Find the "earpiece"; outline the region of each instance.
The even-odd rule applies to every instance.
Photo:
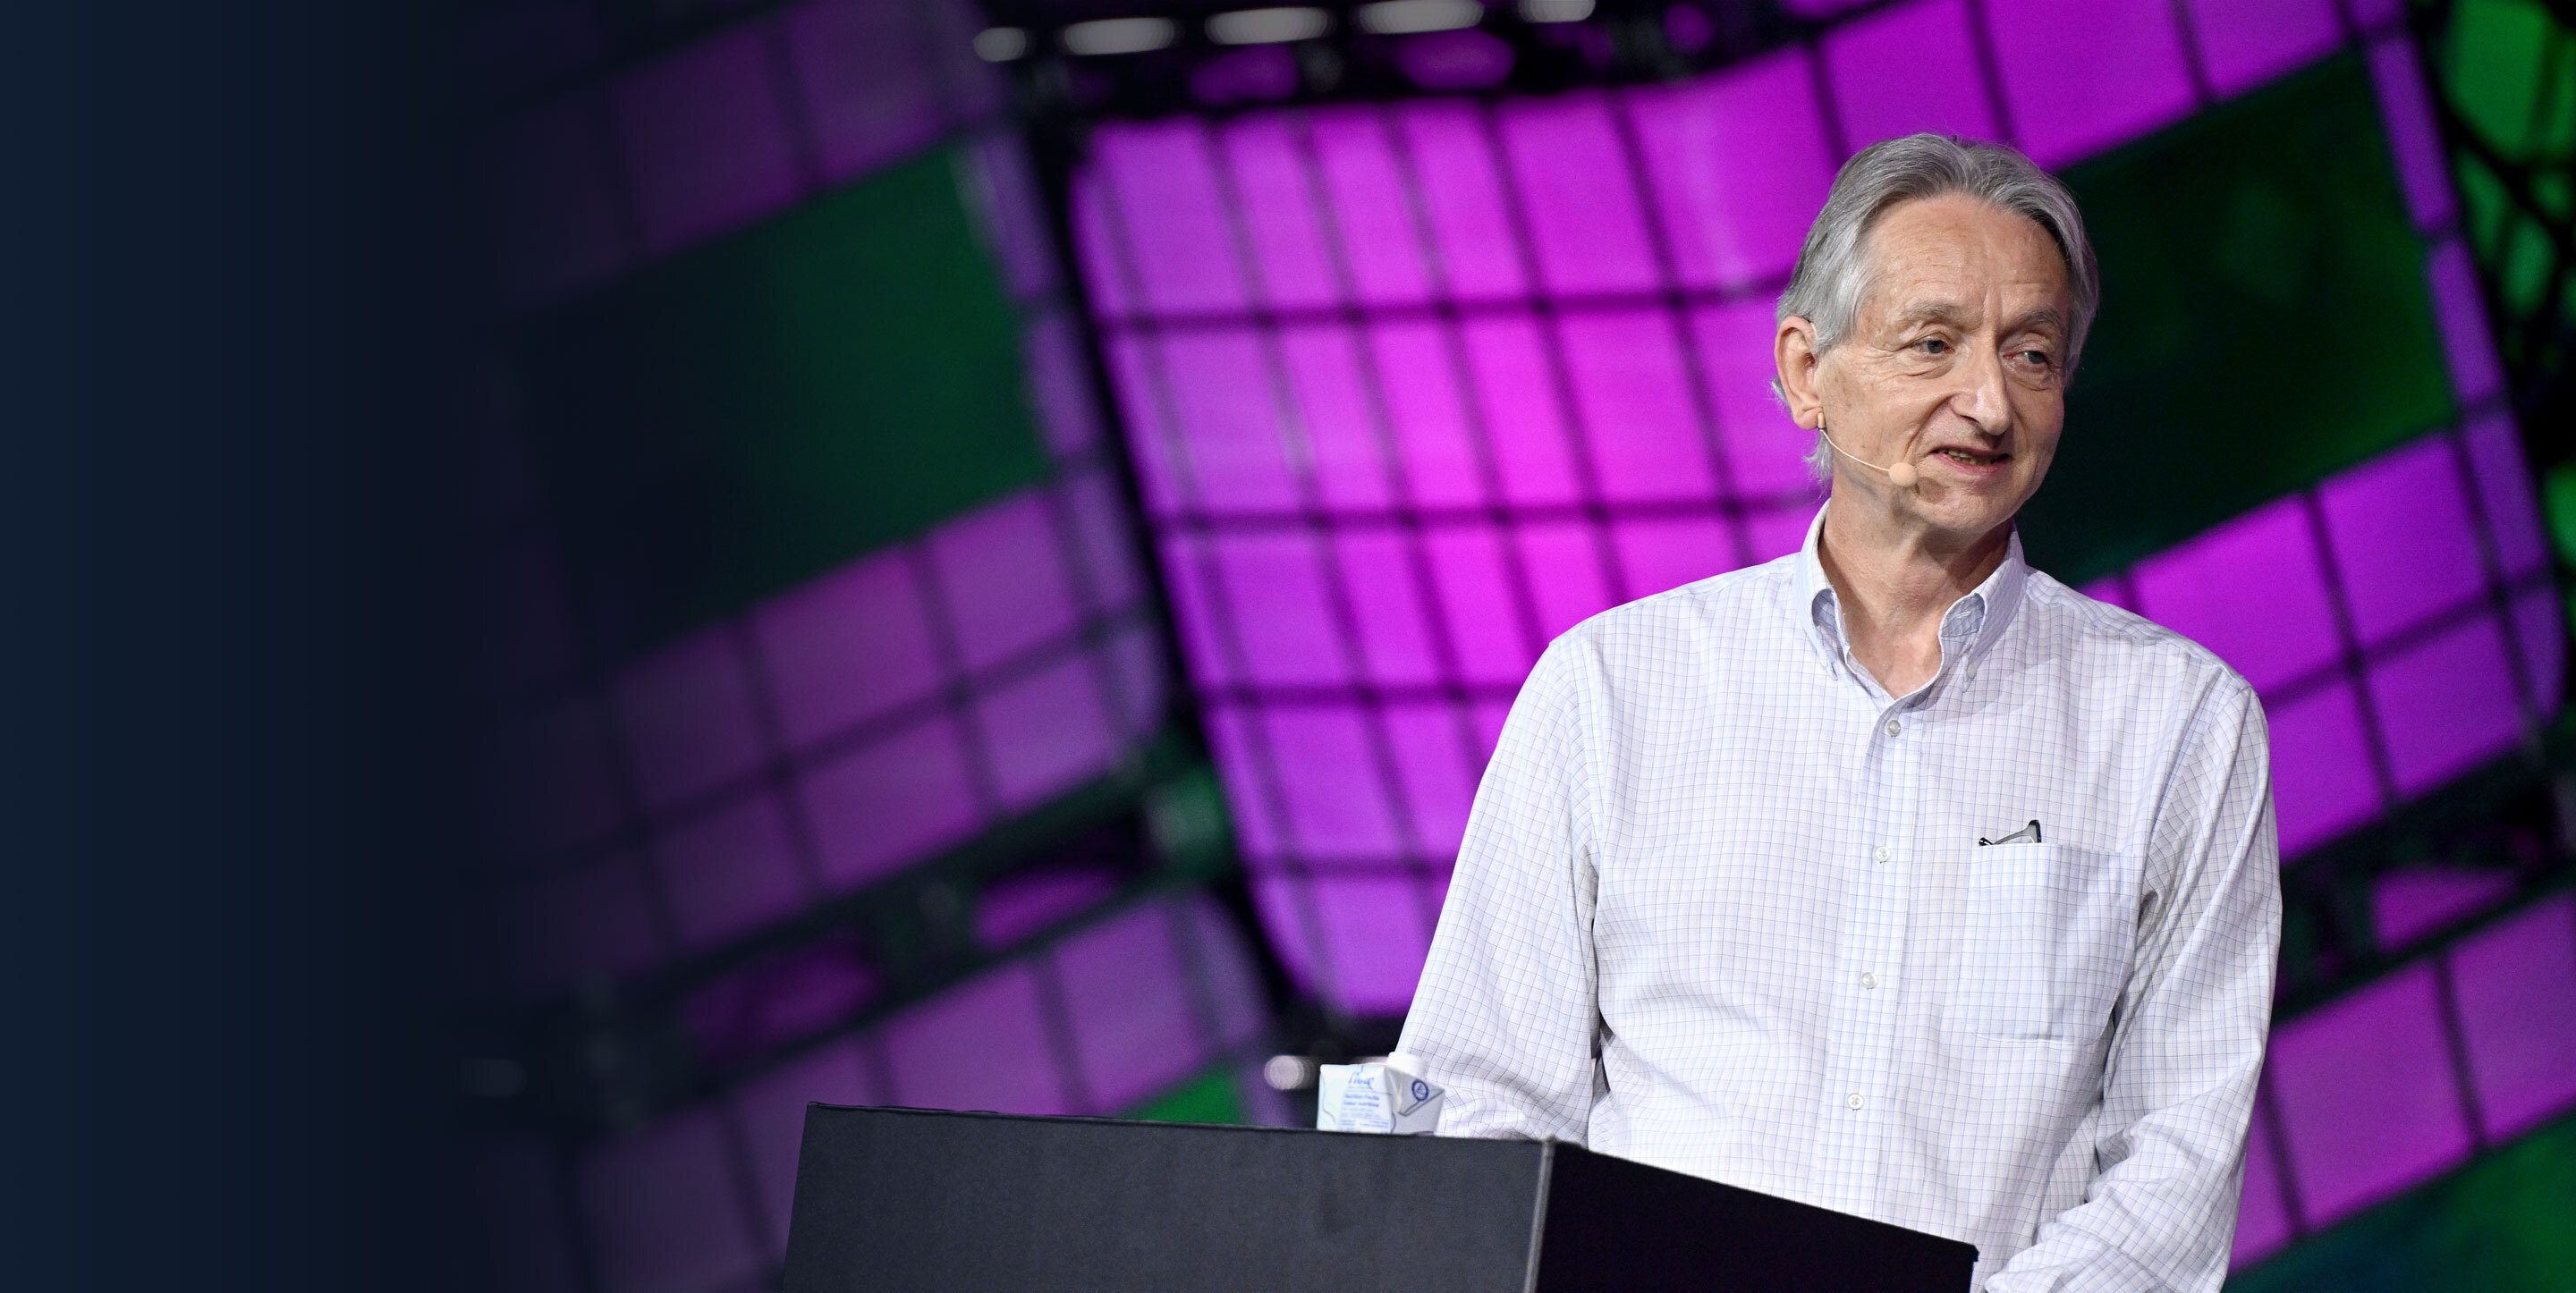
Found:
[[[1858,464],[1879,471],[1888,478],[1891,484],[1900,489],[1909,489],[1915,486],[1919,479],[1919,469],[1911,461],[1900,461],[1889,466],[1882,466],[1862,460],[1842,449],[1820,423],[1817,432],[1833,451]]]

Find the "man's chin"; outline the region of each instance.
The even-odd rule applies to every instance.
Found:
[[[1963,543],[1979,539],[2008,524],[2017,512],[2025,496],[2019,490],[1990,492],[1951,491],[1937,501],[1918,503],[1915,511],[1930,527]]]

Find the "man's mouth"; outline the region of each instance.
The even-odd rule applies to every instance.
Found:
[[[2011,456],[2008,452],[1983,453],[1957,448],[1946,448],[1935,451],[1938,456],[1946,457],[1957,463],[1973,467],[1984,467],[1996,465],[2009,460]]]

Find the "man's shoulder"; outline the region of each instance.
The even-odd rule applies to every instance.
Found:
[[[1557,639],[1556,649],[1578,647],[1615,655],[1691,648],[1705,643],[1711,635],[1745,631],[1784,603],[1784,596],[1797,577],[1797,558],[1794,554],[1688,583],[1602,611],[1575,625]]]
[[[2206,647],[2125,608],[2094,598],[2034,569],[2025,585],[2023,613],[2027,618],[2029,639],[2044,653],[2106,666],[2131,676],[2216,687],[2223,691],[2252,690],[2239,674]]]
[[[1697,580],[1605,610],[1562,633],[1548,648],[1548,664],[1629,683],[1655,676],[1675,680],[1696,673],[1684,664],[1720,653],[1732,658],[1761,634],[1774,634],[1791,619],[1782,613],[1798,580],[1798,559],[1793,555]]]

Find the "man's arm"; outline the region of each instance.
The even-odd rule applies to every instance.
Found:
[[[1425,1061],[1430,1078],[1448,1089],[1441,1134],[1584,1141],[1595,1090],[1597,1012],[1591,934],[1595,892],[1590,846],[1589,780],[1582,717],[1591,662],[1587,645],[1570,636],[1553,645],[1539,661],[1515,702],[1477,793],[1439,923],[1398,1049]]]
[[[2248,1120],[2267,1038],[2280,920],[2277,846],[2272,815],[2266,726],[2252,690],[2231,674],[2202,699],[2170,775],[2151,838],[2155,910],[2143,913],[2139,947],[2106,1064],[2102,1107],[2085,1124],[2097,1173],[2083,1202],[2042,1225],[2035,1242],[1985,1285],[1989,1293],[2170,1290],[2215,1293],[2224,1278],[2242,1174]]]

